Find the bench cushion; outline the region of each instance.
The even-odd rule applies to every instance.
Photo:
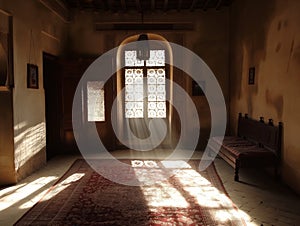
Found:
[[[217,143],[223,147],[219,150],[225,154],[229,154],[236,159],[243,158],[271,158],[276,157],[274,153],[269,151],[268,149],[259,146],[259,145],[239,137],[229,136],[225,136],[223,140],[224,141],[221,141],[221,137],[213,137],[212,140],[212,146],[214,146],[214,143]]]

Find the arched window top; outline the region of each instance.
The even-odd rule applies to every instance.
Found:
[[[166,56],[166,50],[160,46],[149,46],[148,52],[147,54],[149,58],[144,60],[139,59],[138,54],[139,49],[124,49],[123,57],[125,69],[124,68],[125,88],[125,118],[166,118],[166,90],[165,86],[166,72],[165,64]]]
[[[137,58],[138,50],[134,45],[125,45],[139,40],[140,35],[134,35],[127,38],[120,44],[117,55],[117,65],[123,65],[124,68],[118,72],[117,90],[122,90],[125,86],[124,107],[123,117],[128,118],[167,118],[167,112],[166,95],[172,91],[166,91],[166,78],[172,79],[172,67],[170,66],[172,63],[172,53],[171,48],[166,39],[159,35],[155,34],[148,34],[148,40],[152,40],[163,41],[161,42],[150,43],[149,59],[142,60]],[[166,62],[171,62],[171,64],[166,64]]]
[[[161,67],[165,66],[165,50],[163,49],[150,49],[150,55],[148,60],[139,60],[137,57],[137,50],[125,50],[125,67],[139,67],[144,66],[151,67],[156,66]]]
[[[163,36],[156,34],[151,33],[147,33],[148,39],[148,40],[161,41],[161,42],[156,43],[154,47],[152,42],[150,48],[152,51],[152,54],[151,51],[150,52],[150,58],[154,58],[156,55],[160,55],[163,53],[161,52],[157,54],[154,50],[159,50],[164,51],[165,58],[164,59],[165,62],[170,62],[171,66],[173,62],[172,56],[172,52],[171,47],[167,40]],[[130,43],[138,41],[139,37],[142,34],[136,34],[138,35],[133,35],[123,40],[120,44],[117,54],[117,65],[120,66],[122,62],[124,62],[123,66],[126,66],[126,62],[123,61],[125,53],[125,51],[137,51],[131,44],[130,46],[130,50],[129,47],[125,45]],[[137,63],[142,63],[140,62],[139,62],[133,61]],[[137,56],[136,54],[135,57]]]

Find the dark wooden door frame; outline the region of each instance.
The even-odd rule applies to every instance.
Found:
[[[59,70],[58,57],[48,53],[43,52],[43,85],[45,93],[45,109],[46,131],[46,150],[47,160],[48,160],[58,154],[59,154],[59,150],[61,146],[60,116],[61,102],[60,97],[61,93],[60,88],[60,81]]]

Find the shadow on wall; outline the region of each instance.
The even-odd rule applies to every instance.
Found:
[[[283,96],[281,95],[275,95],[270,93],[269,89],[267,89],[265,93],[266,103],[271,107],[275,108],[276,110],[278,119],[282,120],[283,110]]]
[[[259,73],[260,64],[266,59],[266,50],[269,28],[275,15],[276,1],[260,1],[256,4],[251,1],[244,1],[242,2],[235,2],[232,6],[231,31],[232,37],[230,46],[233,51],[231,57],[232,61],[231,66],[231,75],[233,79],[231,79],[231,97],[237,100],[241,99],[243,88],[248,80],[249,79],[243,80],[243,75],[245,72],[247,77],[248,73],[248,68],[254,65],[256,66],[256,74]],[[253,96],[257,94],[259,86],[255,85],[249,90],[247,101],[248,101],[248,112],[251,116],[253,109]]]

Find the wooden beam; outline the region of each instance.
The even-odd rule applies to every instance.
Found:
[[[164,3],[164,11],[167,11],[168,9],[168,0],[165,0]]]
[[[142,8],[141,5],[140,0],[135,0],[136,4],[136,7],[138,12],[142,12]]]
[[[193,0],[192,5],[191,3],[190,11],[194,11],[196,5],[198,1],[199,0]]]
[[[71,20],[71,16],[70,11],[64,3],[58,0],[54,1],[55,0],[40,0],[41,5],[42,4],[51,11],[55,14],[61,19],[65,22],[70,22]]]
[[[178,0],[178,3],[177,10],[180,11],[182,6],[182,0]]]

